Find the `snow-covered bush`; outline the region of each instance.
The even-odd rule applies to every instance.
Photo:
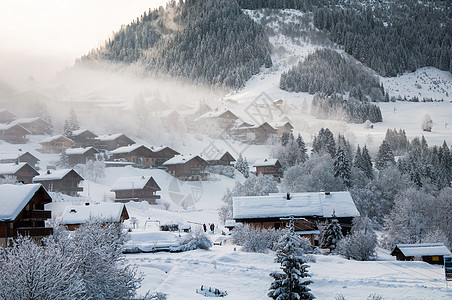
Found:
[[[71,256],[64,253],[58,245],[51,241],[42,246],[39,245],[29,237],[20,237],[14,241],[13,246],[3,249],[0,253],[0,299],[80,299],[84,297],[85,289],[78,267],[77,260]]]
[[[372,222],[369,218],[365,217],[355,218],[353,222],[354,224],[352,228],[351,233],[347,236],[339,241],[337,245],[336,252],[344,256],[348,259],[353,259],[361,261],[371,260],[369,259],[375,258],[376,254],[375,250],[377,245],[377,237],[373,229]]]
[[[208,166],[207,171],[211,173],[221,175],[226,176],[230,178],[234,178],[235,174],[235,170],[234,167],[228,166],[224,166],[218,165],[216,166]]]
[[[180,250],[183,251],[188,251],[198,249],[202,249],[207,250],[211,248],[212,247],[212,243],[208,236],[203,232],[200,230],[187,234],[180,242]]]
[[[275,250],[277,242],[283,233],[281,230],[257,229],[253,228],[248,225],[237,225],[232,232],[232,241],[236,244],[243,247],[243,251],[247,252],[251,252],[266,253],[270,249]]]

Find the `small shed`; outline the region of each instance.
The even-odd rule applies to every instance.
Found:
[[[423,259],[421,260],[430,264],[437,264],[444,265],[444,256],[451,256],[452,254],[448,248],[442,243],[424,243],[422,244],[397,244],[391,253],[391,255],[396,257],[397,260],[406,261],[414,260],[418,258]]]

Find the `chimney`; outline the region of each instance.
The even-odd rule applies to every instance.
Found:
[[[287,200],[291,200],[291,196],[290,193],[287,193],[286,198]]]
[[[51,171],[49,170],[48,169],[46,173],[48,174],[51,174]]]

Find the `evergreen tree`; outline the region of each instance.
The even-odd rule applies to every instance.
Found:
[[[377,169],[381,171],[382,170],[386,168],[390,165],[395,165],[395,161],[393,153],[388,143],[384,140],[383,141],[381,145],[380,145],[376,160],[375,161],[375,165]]]
[[[305,143],[300,133],[299,133],[297,138],[297,142],[299,149],[302,163],[306,161],[308,158],[307,152],[307,148]]]
[[[304,257],[297,255],[298,250],[301,246],[302,243],[299,237],[295,235],[292,220],[291,226],[285,235],[280,238],[276,255],[278,256],[275,261],[280,263],[283,273],[274,272],[269,275],[274,278],[269,289],[268,296],[273,299],[283,300],[308,299],[315,299],[314,295],[310,292],[308,285],[314,283],[310,280],[304,279],[311,276],[306,272],[309,266],[305,264]]]
[[[348,188],[351,186],[351,168],[350,163],[348,159],[344,150],[340,147],[338,147],[335,158],[333,168],[334,176],[336,177],[340,177]]]
[[[249,177],[249,167],[246,158],[244,160],[243,158],[241,154],[240,154],[235,166],[238,171],[243,174],[244,177],[247,178]]]
[[[320,154],[324,153],[328,153],[332,157],[334,157],[336,152],[336,143],[335,143],[333,134],[327,127],[326,129],[322,128],[321,129],[318,135],[314,137],[313,143],[313,147],[312,152]]]
[[[66,152],[66,150],[67,149],[63,148],[61,154],[60,153],[59,167],[62,168],[68,168],[69,166],[69,158]]]
[[[69,114],[69,118],[64,122],[63,135],[68,138],[71,139],[73,135],[73,131],[80,129],[80,125],[76,114],[74,109],[72,107]]]
[[[341,226],[333,213],[333,218],[330,223],[323,228],[322,229],[320,233],[320,247],[323,248],[328,248],[332,251],[334,251],[338,242],[343,238],[342,230]]]
[[[373,179],[374,178],[373,171],[373,167],[371,157],[366,146],[367,145],[364,145],[361,156],[362,158],[362,162],[364,167],[363,170],[366,175],[369,179]]]
[[[285,131],[283,132],[282,133],[282,134],[280,138],[281,144],[282,146],[286,146],[290,139],[290,133]]]

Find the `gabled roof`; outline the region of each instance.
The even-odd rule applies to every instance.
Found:
[[[163,165],[167,166],[168,165],[175,165],[184,164],[196,158],[198,158],[207,164],[208,164],[208,162],[204,160],[204,159],[197,155],[176,155],[176,156],[164,162]]]
[[[17,185],[9,184],[2,184],[0,187],[0,221],[11,221],[16,219],[19,214],[24,208],[35,194],[41,188],[45,191],[41,184],[27,184],[25,185],[21,184]],[[50,199],[47,203],[51,203]]]
[[[220,160],[223,158],[227,159],[225,160],[235,161],[235,158],[227,151],[221,151],[213,149],[213,150],[206,152],[202,153],[205,155],[203,156],[206,160],[211,161],[216,160]]]
[[[34,168],[27,163],[25,162],[21,162],[17,163],[12,163],[0,164],[0,174],[3,175],[12,175],[27,165],[27,166],[35,171],[35,174],[39,174]]]
[[[68,141],[74,143],[72,140],[66,137],[61,134],[60,134],[46,138],[42,140],[41,140],[40,144],[45,143],[49,143],[59,139],[63,139]]]
[[[392,255],[397,248],[402,252],[405,257],[422,256],[440,256],[442,255],[447,256],[451,256],[452,254],[446,246],[442,243],[431,243],[429,244],[397,244],[391,254]]]
[[[291,128],[292,129],[294,128],[292,124],[290,122],[286,121],[282,121],[280,122],[276,122],[270,123],[271,126],[278,129],[278,128],[287,127]]]
[[[95,137],[96,137],[98,136],[89,130],[85,129],[78,129],[80,130],[76,130],[72,131],[72,136],[76,137],[86,132],[87,132],[91,135]]]
[[[216,118],[223,117],[226,115],[231,115],[234,119],[238,119],[238,117],[228,109],[226,108],[217,109],[206,113],[202,115],[195,119],[195,121],[198,121],[203,119]]]
[[[97,220],[111,222],[119,222],[121,219],[121,215],[124,209],[126,209],[124,203],[101,203],[97,204],[93,204],[86,206],[73,206],[66,208],[63,214],[62,219],[60,223],[63,225],[79,224],[83,224],[91,220]]]
[[[9,130],[16,127],[22,130],[26,134],[30,134],[31,132],[22,126],[18,124],[0,124],[0,131],[4,131]]]
[[[153,152],[151,149],[141,144],[132,144],[134,145],[124,146],[111,151],[110,154],[120,154],[129,153],[134,151],[137,149],[142,147],[151,152]]]
[[[103,141],[111,141],[116,139],[122,136],[126,137],[128,139],[132,140],[124,134],[122,133],[119,133],[115,134],[111,134],[99,135],[97,138],[98,140]]]
[[[161,190],[157,183],[155,181],[152,176],[134,176],[132,177],[123,177],[118,179],[115,183],[111,189],[111,191],[124,190],[137,190],[142,189],[149,183],[147,182],[153,181],[153,182],[157,188],[157,190]]]
[[[91,147],[88,147],[84,148],[72,148],[66,149],[66,154],[69,155],[82,155],[90,151],[94,151],[95,153],[99,153],[95,148]]]
[[[314,193],[292,193],[288,201],[286,193],[276,193],[265,196],[237,197],[233,197],[233,219],[250,219],[273,218],[287,217],[291,215],[301,217],[317,216],[320,217],[331,218],[334,211],[335,217],[356,217],[360,215],[349,192],[332,192],[328,194],[323,192],[318,192]]]
[[[276,159],[272,159],[268,158],[270,159],[260,159],[256,160],[254,164],[252,165],[255,167],[274,166],[276,166],[278,162],[278,160]]]
[[[60,180],[66,176],[71,172],[74,172],[79,178],[80,176],[80,180],[84,180],[75,170],[71,169],[62,169],[58,170],[49,170],[42,174],[33,178],[33,181],[36,182],[46,181],[55,180]]]
[[[23,153],[16,151],[18,152],[4,152],[0,153],[0,160],[17,160],[19,156],[19,158],[28,154],[34,158],[39,161],[39,159],[34,155],[28,151],[26,151]]]
[[[23,118],[17,119],[9,123],[12,124],[29,124],[37,121],[42,122],[48,125],[49,125],[46,121],[38,117],[34,117],[30,118]]]
[[[149,148],[153,151],[151,152],[157,153],[161,152],[165,150],[167,150],[174,153],[176,155],[180,154],[180,153],[173,149],[167,146],[161,146],[157,147],[151,146],[151,148]]]

